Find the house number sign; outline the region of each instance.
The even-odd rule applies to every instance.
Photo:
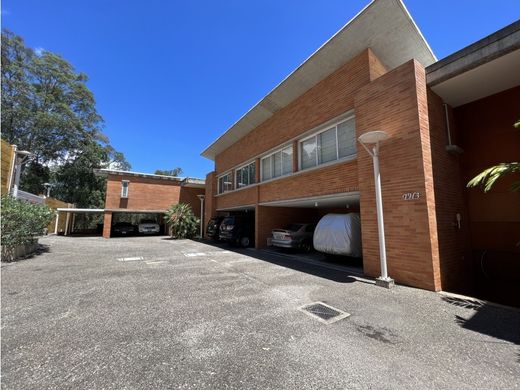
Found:
[[[403,200],[415,200],[420,198],[420,193],[418,192],[407,192],[409,193],[404,193],[402,196]]]

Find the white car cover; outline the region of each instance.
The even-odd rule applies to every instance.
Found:
[[[350,213],[348,214],[328,214],[321,218],[314,232],[313,241],[314,248],[319,251],[330,254],[358,257],[362,257],[361,230],[360,213]]]

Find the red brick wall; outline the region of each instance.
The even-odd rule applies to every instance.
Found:
[[[389,275],[401,283],[432,290],[440,290],[440,279],[438,265],[437,232],[435,221],[435,208],[433,196],[433,184],[426,99],[426,89],[424,69],[416,61],[410,61],[382,76],[360,90],[355,98],[356,128],[358,136],[366,132],[378,129],[385,130],[391,138],[383,143],[380,150],[380,158],[382,189]],[[358,171],[363,242],[363,264],[365,273],[372,276],[380,276],[378,235],[372,158],[359,147],[358,156]],[[401,195],[408,192],[420,192],[420,199],[404,201]]]
[[[241,205],[256,205],[258,198],[258,189],[257,185],[252,187],[246,188],[236,191],[225,193],[220,195],[215,198],[216,204],[216,210],[221,209],[230,208]]]
[[[460,146],[465,150],[461,157],[462,171],[462,185],[465,186],[467,182],[484,169],[502,162],[519,161],[520,153],[520,129],[513,129],[513,123],[520,118],[520,87],[516,87],[495,95],[458,107],[454,111],[455,121],[460,131]],[[516,174],[497,181],[495,186],[489,193],[484,193],[482,187],[465,189],[465,194],[469,212],[472,249],[485,249],[520,253],[520,248],[517,244],[520,240],[520,192],[511,193],[510,188],[511,183],[515,180],[520,180],[520,174]]]
[[[206,227],[208,222],[212,217],[216,215],[216,201],[213,194],[216,194],[216,177],[214,172],[211,172],[206,175],[206,180],[205,197],[204,220],[204,235],[206,235]]]
[[[448,141],[445,112],[442,99],[432,91],[428,89],[428,112],[430,127],[430,132],[436,210],[437,229],[439,245],[439,253],[442,289],[448,291],[471,294],[473,290],[473,272],[469,243],[468,217],[463,196],[463,181],[461,175],[460,163],[462,156],[448,153],[446,149]],[[450,108],[448,112],[450,116],[450,131],[452,142],[456,142],[458,138],[458,132],[452,117]],[[456,224],[456,216],[458,212],[462,218],[461,229]]]
[[[340,163],[330,166],[312,170],[306,173],[301,173],[298,175],[281,179],[266,183],[261,185],[259,191],[259,202],[266,202],[275,200],[290,199],[294,199],[338,193],[358,191],[357,174],[358,176],[357,162],[354,160],[348,162]]]
[[[130,176],[109,175],[107,179],[107,186],[105,208],[110,209],[149,210],[157,210],[166,209],[170,206],[179,202],[180,192],[180,186],[178,182]],[[129,180],[129,191],[127,199],[121,199],[121,184],[122,180]]]
[[[382,66],[370,49],[366,49],[353,59],[345,64],[337,70],[263,123],[250,133],[217,156],[215,162],[217,174],[223,173],[230,168],[255,156],[279,145],[353,108],[354,104],[354,95],[357,90],[382,72]],[[371,71],[370,66],[378,68]]]
[[[205,195],[205,188],[197,188],[182,186],[180,189],[179,203],[186,203],[190,205],[196,217],[199,218],[201,217],[200,208],[201,210],[201,203],[198,195]]]

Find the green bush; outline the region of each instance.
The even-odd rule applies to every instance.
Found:
[[[192,238],[197,232],[200,221],[195,216],[189,204],[180,203],[171,206],[166,213],[165,219],[167,224],[170,228],[170,233],[172,238],[182,239],[187,238]]]
[[[33,243],[37,235],[41,235],[52,219],[53,214],[50,208],[45,205],[38,205],[32,204],[4,195],[1,199],[1,245],[8,248],[12,248],[21,245]]]

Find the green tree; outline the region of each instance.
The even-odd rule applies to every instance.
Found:
[[[188,238],[192,238],[197,232],[200,222],[198,218],[196,218],[189,204],[180,203],[171,206],[167,211],[165,216],[165,220],[170,229],[170,234],[172,238],[183,239]]]
[[[66,183],[81,182],[83,187],[61,193],[67,195],[76,194],[62,199],[83,206],[90,193],[104,190],[97,180],[82,181],[82,178],[68,176],[92,174],[92,168],[103,168],[116,166],[120,169],[129,169],[129,165],[122,154],[112,148],[107,137],[102,132],[103,121],[96,109],[94,96],[87,86],[87,75],[76,72],[71,64],[57,54],[46,51],[37,54],[31,49],[25,46],[23,39],[9,31],[2,30],[1,66],[2,92],[1,104],[2,112],[1,124],[2,128],[2,138],[22,149],[30,150],[36,157],[27,165],[22,177],[21,188],[36,193],[43,192],[43,182],[52,182],[58,188]],[[71,170],[72,165],[78,166]]]
[[[493,187],[497,180],[506,176],[512,174],[516,172],[520,172],[520,162],[511,162],[507,163],[501,163],[486,169],[472,179],[468,182],[467,187],[476,187],[480,185],[484,186],[484,192],[488,192]],[[511,187],[511,191],[520,191],[520,181],[514,181]],[[520,128],[520,119],[512,125],[516,128]]]
[[[183,169],[179,167],[177,167],[170,170],[161,170],[159,169],[154,172],[154,174],[159,175],[171,176],[175,177],[179,176],[183,173]]]

